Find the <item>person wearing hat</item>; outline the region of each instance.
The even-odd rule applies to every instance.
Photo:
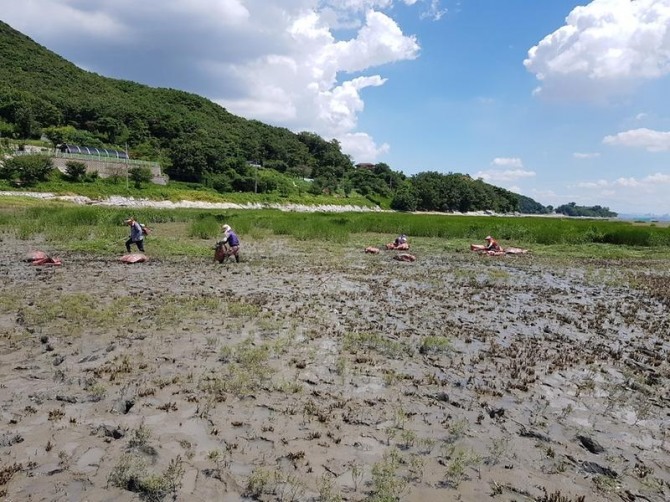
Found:
[[[225,252],[223,259],[219,260],[221,263],[227,256],[235,256],[236,262],[240,263],[239,250],[240,243],[238,237],[228,224],[224,224],[222,227],[223,234],[223,238],[217,245],[217,247],[222,246]]]
[[[394,243],[396,247],[399,247],[403,245],[408,243],[408,240],[406,235],[405,234],[401,234],[395,239]]]
[[[409,250],[409,244],[407,236],[405,234],[401,234],[392,242],[385,245],[386,250]]]
[[[493,237],[489,235],[485,239],[487,243],[485,247],[487,251],[501,252],[504,250],[503,249],[499,244]]]
[[[132,244],[135,244],[140,252],[144,253],[144,246],[143,242],[144,238],[144,234],[141,225],[136,221],[134,217],[126,219],[124,223],[130,226],[130,237],[125,243],[126,248],[128,253],[130,253]]]

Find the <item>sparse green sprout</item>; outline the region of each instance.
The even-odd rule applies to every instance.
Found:
[[[265,494],[271,494],[274,489],[274,477],[271,471],[262,468],[258,468],[253,471],[247,480],[245,495],[254,498],[259,498]]]
[[[102,383],[97,382],[87,389],[90,399],[95,402],[102,400],[105,396],[107,392],[106,388]]]
[[[319,499],[320,502],[341,502],[342,496],[338,492],[336,488],[333,476],[325,472],[319,479],[318,483]]]
[[[372,468],[372,495],[370,500],[377,502],[399,500],[408,487],[408,482],[406,478],[398,472],[401,465],[401,455],[397,449],[391,449],[384,453],[382,460],[374,464]]]
[[[363,468],[360,463],[355,461],[350,463],[350,469],[352,480],[354,487],[354,491],[358,492],[357,491],[364,474]]]
[[[145,446],[148,442],[151,437],[151,430],[142,423],[138,427],[132,430],[130,436],[129,440],[129,444],[131,447],[138,448]]]
[[[418,351],[422,354],[446,354],[452,351],[451,343],[449,339],[445,337],[435,336],[427,336],[422,339],[422,341]]]
[[[468,451],[461,449],[453,448],[448,458],[447,468],[445,474],[445,483],[450,486],[456,488],[460,483],[460,482],[467,478],[466,469],[471,466],[475,465],[481,461],[480,457],[470,450]]]

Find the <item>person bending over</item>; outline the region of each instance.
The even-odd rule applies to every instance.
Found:
[[[503,249],[499,244],[493,237],[489,235],[485,239],[487,243],[485,247],[487,251],[501,252],[504,250]]]
[[[239,239],[236,233],[232,230],[230,226],[226,224],[222,225],[223,235],[223,239],[216,246],[222,246],[224,252],[223,259],[218,260],[221,262],[228,256],[234,256],[237,263],[241,262],[240,261],[239,251],[240,243]]]

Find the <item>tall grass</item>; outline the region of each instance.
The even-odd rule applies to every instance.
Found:
[[[128,229],[122,222],[131,216],[155,229],[152,239],[166,249],[187,254],[194,252],[191,243],[184,248],[181,243],[194,239],[213,239],[219,235],[221,223],[229,223],[243,239],[246,234],[257,238],[274,235],[288,236],[301,241],[318,240],[336,243],[347,243],[355,234],[383,234],[391,238],[402,232],[413,238],[420,237],[481,242],[489,233],[507,246],[606,244],[652,248],[663,246],[670,249],[670,229],[656,226],[635,225],[630,222],[560,218],[524,217],[490,217],[430,215],[386,212],[382,213],[314,213],[282,212],[278,210],[234,210],[166,209],[145,208],[135,209],[99,206],[79,206],[47,201],[20,206],[13,203],[5,205],[0,198],[0,232],[13,232],[19,239],[29,239],[39,234],[51,242],[61,242],[73,249],[103,252],[118,247],[118,242],[127,237]]]
[[[189,236],[203,239],[214,238],[220,231],[220,224],[213,215],[206,215],[203,217],[196,218],[191,224],[189,230]]]

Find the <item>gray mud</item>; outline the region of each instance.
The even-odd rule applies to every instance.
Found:
[[[559,493],[567,500],[667,500],[670,496],[670,329],[667,263],[576,261],[554,264],[534,256],[481,257],[467,252],[421,255],[414,264],[392,261],[392,251],[366,256],[361,249],[324,250],[311,244],[263,240],[245,244],[242,264],[179,259],[125,265],[115,260],[63,253],[63,267],[35,267],[20,261],[26,251],[40,244],[5,239],[1,251],[0,350],[0,491],[7,500],[134,500],[177,496],[177,500],[394,500],[548,500]]]

